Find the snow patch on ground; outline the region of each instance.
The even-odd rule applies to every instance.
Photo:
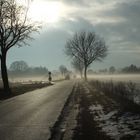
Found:
[[[120,115],[118,110],[114,110],[108,113],[106,113],[103,111],[103,107],[99,104],[97,104],[89,107],[90,112],[93,114],[94,120],[98,122],[98,124],[102,131],[103,131],[112,138],[116,140],[120,140],[119,139],[124,137],[125,136],[129,136],[133,137],[134,140],[136,140],[140,139],[140,115],[133,114],[128,112],[121,114]]]

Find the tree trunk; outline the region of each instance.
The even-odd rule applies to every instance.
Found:
[[[4,52],[3,54],[2,52],[1,61],[1,73],[3,84],[3,86],[5,94],[10,94],[11,92],[9,85],[8,76],[6,64],[6,52]]]
[[[80,71],[80,74],[82,80],[82,71]]]
[[[81,78],[82,80],[83,76],[83,71],[81,70],[79,70]]]
[[[85,67],[84,72],[84,78],[86,82],[87,80],[87,67]]]

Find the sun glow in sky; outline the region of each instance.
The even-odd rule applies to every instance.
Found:
[[[61,63],[70,67],[70,59],[67,60],[66,56],[64,54],[64,49],[66,41],[76,32],[83,31],[95,31],[99,36],[103,37],[106,43],[109,47],[109,54],[103,63],[97,63],[99,62],[93,64],[94,69],[111,67],[113,65],[120,68],[128,65],[133,64],[140,66],[140,27],[140,18],[138,18],[140,14],[140,4],[139,0],[91,0],[16,0],[17,2],[26,6],[30,1],[29,7],[28,16],[32,24],[32,21],[42,26],[41,30],[39,30],[40,34],[35,36],[35,40],[28,42],[32,47],[23,47],[19,49],[15,47],[15,49],[11,49],[10,56],[8,61],[8,65],[17,60],[23,60],[27,61],[27,63],[38,66],[39,65],[45,66],[48,68],[57,69]],[[53,54],[53,59],[51,58]]]
[[[32,19],[31,20],[39,22],[48,23],[55,23],[59,21],[63,13],[64,9],[64,7],[62,3],[60,2],[52,1],[54,2],[50,1],[39,0],[35,0],[33,1],[29,4],[29,6],[28,17]],[[22,2],[22,1],[19,2],[23,4],[25,1]]]
[[[62,4],[59,2],[49,2],[41,1],[43,2],[35,1],[37,2],[33,2],[30,6],[29,13],[29,18],[30,16],[32,20],[41,22],[52,23],[58,22],[61,16],[63,8]]]

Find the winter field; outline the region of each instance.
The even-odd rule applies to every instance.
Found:
[[[99,75],[90,75],[89,78],[91,80],[97,80],[105,82],[111,81],[116,82],[125,82],[126,83],[131,81],[132,82],[136,84],[138,86],[136,87],[140,89],[140,74],[120,74],[106,75],[101,74]]]
[[[112,139],[117,140],[128,140],[132,139],[135,140],[139,140],[140,138],[140,133],[139,135],[140,127],[140,112],[139,108],[140,102],[140,75],[136,74],[127,75],[123,74],[125,75],[96,75],[90,76],[91,84],[92,87],[95,87],[95,91],[93,92],[93,96],[92,103],[89,107],[90,112],[93,116],[94,122],[95,123],[97,124],[97,128],[102,132],[103,132]],[[131,100],[126,100],[129,99]]]
[[[48,76],[46,73],[46,75],[32,76],[23,76],[19,77],[21,76],[15,77],[14,76],[12,77],[13,76],[9,77],[9,81],[12,83],[29,83],[40,82],[45,83],[43,82],[48,82]],[[52,80],[55,81],[62,79],[62,76],[58,75],[54,75],[54,77],[52,74]]]
[[[108,75],[104,75],[100,74],[102,75],[93,75],[89,76],[89,79],[92,80],[97,80],[102,82],[106,82],[104,83],[108,82],[119,83],[119,82],[123,83],[127,85],[128,83],[132,83],[135,84],[135,91],[132,96],[133,96],[134,99],[132,99],[136,101],[134,102],[140,103],[140,74],[120,74]]]
[[[119,81],[126,82],[130,81],[134,82],[138,84],[140,84],[140,74],[117,74],[107,75],[101,74],[99,75],[91,75],[90,74],[89,79],[92,79],[104,81],[110,81],[108,80]]]

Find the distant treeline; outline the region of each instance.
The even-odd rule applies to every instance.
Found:
[[[22,76],[27,75],[28,77],[28,75],[32,76],[37,75],[35,76],[40,75],[47,75],[48,73],[48,69],[45,67],[39,66],[33,67],[28,65],[27,62],[23,61],[14,61],[10,66],[8,70],[9,77],[10,76]],[[89,69],[87,73],[90,74],[101,74],[99,73],[108,74],[112,74],[127,73],[140,73],[140,67],[137,66],[133,64],[129,65],[131,66],[127,66],[123,68],[119,69],[115,68],[115,66],[111,66],[111,67],[107,69],[108,68],[97,70],[99,71],[94,71],[93,69]],[[63,72],[61,67],[59,68],[61,73],[64,74],[61,72]],[[58,72],[53,72],[56,73],[58,74]]]
[[[129,65],[131,66],[127,66],[123,68],[119,69],[118,69],[113,66],[111,66],[111,67],[107,69],[108,68],[97,70],[99,71],[94,71],[91,69],[88,70],[88,74],[96,74],[100,73],[107,74],[112,74],[117,73],[115,74],[119,73],[117,74],[122,73],[130,73],[130,74],[134,73],[138,74],[136,73],[140,73],[140,67],[137,66],[133,64]]]
[[[8,70],[8,74],[10,75],[19,76],[19,75],[21,76],[24,75],[22,76],[27,75],[43,75],[48,74],[48,69],[45,67],[40,66],[34,67],[29,66],[27,63],[28,62],[22,61],[17,61],[13,62],[10,66]]]
[[[129,73],[140,73],[140,67],[138,67],[135,65],[131,64],[131,65],[122,69],[122,72]]]

